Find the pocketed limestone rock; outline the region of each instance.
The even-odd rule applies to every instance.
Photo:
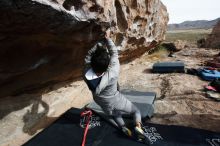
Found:
[[[83,0],[24,0],[20,1],[8,0],[2,0],[0,3],[0,11],[2,15],[0,15],[1,22],[0,27],[0,41],[1,45],[0,54],[0,97],[40,88],[58,82],[79,77],[81,76],[81,71],[85,55],[92,46],[103,37],[105,30],[110,27],[112,31],[112,38],[116,44],[121,50],[121,61],[126,61],[136,58],[158,43],[163,40],[168,20],[168,14],[165,6],[158,0],[131,0],[133,1],[113,0],[104,1],[98,0],[91,0],[87,1]]]
[[[208,37],[206,40],[205,46],[208,48],[215,48],[219,49],[220,47],[220,20],[215,26],[212,31],[212,32]]]

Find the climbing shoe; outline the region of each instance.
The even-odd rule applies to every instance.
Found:
[[[144,132],[141,127],[136,126],[134,129],[136,134],[137,135],[139,139],[144,139],[145,137]]]
[[[136,137],[138,141],[146,143],[147,145],[151,145],[149,144],[151,143],[149,137],[146,135],[141,127],[136,126],[134,129],[136,136]]]
[[[124,126],[122,128],[122,132],[126,135],[130,137],[132,136],[132,134],[131,130]]]

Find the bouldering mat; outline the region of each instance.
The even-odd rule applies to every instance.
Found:
[[[120,93],[124,94],[127,99],[128,99],[138,107],[141,112],[142,119],[143,118],[149,118],[153,116],[154,110],[154,106],[153,104],[156,97],[156,93],[154,92],[147,92],[132,90],[128,89],[124,89],[120,91],[122,92]],[[98,113],[103,114],[105,114],[104,113],[99,105],[97,105],[94,101],[90,103],[86,106],[86,107],[93,110]],[[124,113],[124,116],[126,116],[126,113]]]
[[[150,137],[152,146],[218,146],[220,143],[220,133],[211,132],[209,131],[191,128],[179,126],[170,126],[155,124],[145,123],[144,126],[145,131]],[[65,113],[56,121],[52,125],[45,129],[23,145],[25,146],[80,146],[83,134],[84,129],[83,128],[84,122],[83,118],[80,118],[80,112],[83,110],[79,109],[72,108]],[[144,144],[135,141],[128,138],[121,133],[118,129],[114,127],[108,122],[96,114],[91,117],[90,128],[87,137],[86,142],[86,146],[143,146]],[[127,123],[130,119],[127,119]]]
[[[185,72],[185,67],[184,63],[179,61],[180,62],[161,62],[155,63],[154,62],[152,71],[155,73],[166,73],[181,72],[181,73]]]

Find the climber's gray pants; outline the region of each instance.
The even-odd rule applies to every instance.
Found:
[[[118,125],[120,127],[125,126],[125,123],[122,117],[122,113],[124,112],[128,114],[132,115],[134,122],[135,126],[137,123],[141,123],[141,114],[139,110],[134,104],[129,101],[126,105],[125,108],[121,109],[117,109],[117,107],[112,111],[112,115],[115,121]]]

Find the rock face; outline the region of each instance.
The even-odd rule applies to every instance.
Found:
[[[213,29],[211,34],[210,34],[206,40],[206,47],[211,48],[220,48],[220,20]]]
[[[167,8],[158,0],[91,0],[11,0],[1,0],[0,3],[0,42],[1,46],[0,53],[0,125],[1,129],[0,136],[0,145],[15,146],[22,144],[35,134],[48,125],[64,112],[71,107],[82,107],[91,100],[91,95],[85,84],[81,81],[71,82],[64,82],[64,81],[80,77],[84,58],[87,52],[96,42],[102,38],[105,30],[110,26],[112,31],[112,38],[122,52],[120,56],[122,61],[133,59],[139,56],[158,43],[163,40],[168,20]],[[37,92],[32,91],[37,88]]]
[[[0,97],[11,95],[41,87],[80,76],[84,57],[88,50],[96,42],[101,39],[105,30],[110,26],[113,33],[112,38],[118,47],[122,49],[121,60],[123,61],[135,58],[142,54],[152,46],[163,40],[168,20],[168,16],[166,8],[159,0],[110,0],[106,1],[96,0],[91,0],[87,1],[83,0],[24,0],[20,1],[8,0],[1,0],[0,5],[1,18],[0,29],[0,41],[1,45],[0,54]]]

